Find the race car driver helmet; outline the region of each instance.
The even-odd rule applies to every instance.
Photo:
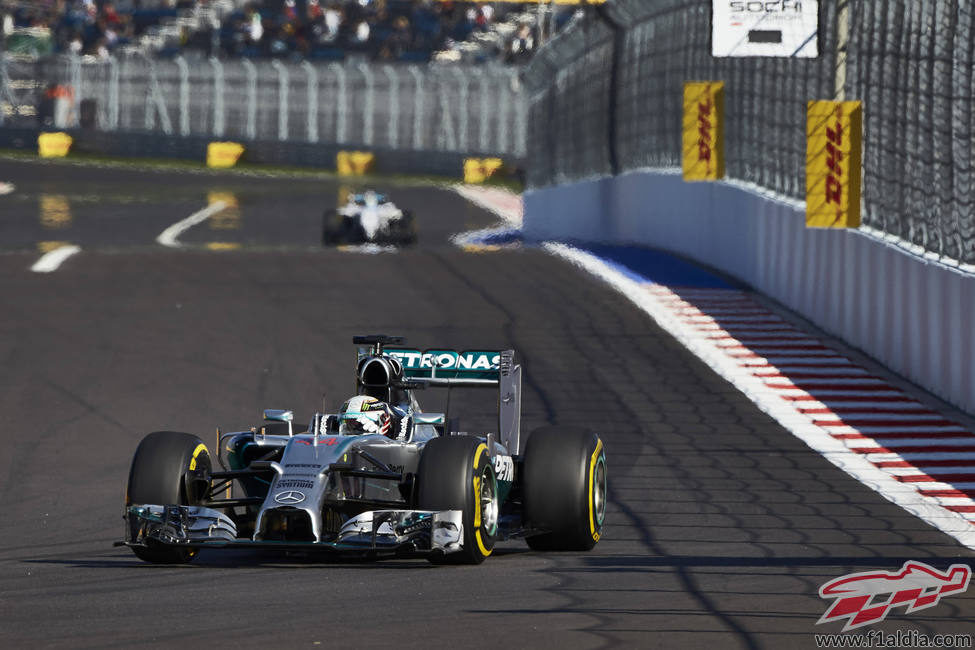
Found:
[[[367,395],[360,395],[351,398],[344,403],[339,414],[339,434],[344,435],[378,434],[389,435],[393,433],[392,426],[391,409],[387,404]]]

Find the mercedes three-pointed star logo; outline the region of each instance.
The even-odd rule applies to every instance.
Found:
[[[304,493],[293,490],[282,492],[275,495],[274,500],[278,503],[288,505],[296,504],[304,501],[305,497]]]

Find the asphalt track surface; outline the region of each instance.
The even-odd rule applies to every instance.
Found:
[[[448,243],[449,233],[493,225],[494,218],[445,189],[421,186],[386,187],[395,201],[416,211],[421,241],[413,250],[371,255],[319,248],[320,214],[341,192],[337,181],[139,171],[0,161],[0,180],[15,183],[17,192],[0,199],[0,414],[0,647],[262,646],[313,647],[646,647],[691,648],[815,647],[814,633],[839,632],[840,624],[814,625],[828,604],[817,596],[820,584],[849,572],[898,568],[909,559],[939,567],[970,561],[974,553],[865,488],[803,445],[605,285],[537,249],[470,254]],[[333,410],[352,388],[353,333],[401,333],[415,347],[514,348],[526,370],[523,430],[550,423],[590,425],[602,435],[609,455],[610,501],[603,539],[591,553],[535,553],[518,540],[501,544],[481,567],[435,567],[424,561],[332,562],[243,552],[202,554],[192,566],[151,567],[112,543],[121,538],[123,489],[131,456],[142,434],[161,429],[189,430],[210,441],[217,425],[228,431],[252,426],[264,407],[292,408],[304,419],[325,399]],[[975,633],[975,596],[963,594],[911,615],[895,609],[877,630],[919,630],[924,634]],[[237,213],[188,230],[185,250],[164,250],[154,239],[165,227],[206,206],[214,194],[234,194]],[[84,249],[52,274],[30,273],[40,241],[70,241]],[[490,413],[491,396],[454,394],[452,409]],[[441,396],[431,393],[425,407],[434,411]],[[471,415],[470,429],[489,420]]]

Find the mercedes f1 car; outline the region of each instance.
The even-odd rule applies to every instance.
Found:
[[[413,216],[410,212],[398,208],[383,195],[372,191],[368,191],[360,194],[350,194],[348,201],[345,205],[335,210],[326,211],[323,218],[323,245],[352,244],[409,245],[416,242],[416,233]]]
[[[575,427],[542,427],[522,439],[520,419],[522,372],[511,351],[418,350],[388,347],[404,343],[397,337],[357,336],[356,394],[396,409],[400,423],[385,433],[351,433],[343,428],[341,414],[315,413],[307,428],[296,425],[291,411],[266,410],[264,423],[242,432],[217,433],[216,458],[198,436],[165,430],[148,434],[139,444],[131,465],[124,508],[125,539],[117,544],[131,547],[138,557],[152,563],[177,563],[191,561],[200,549],[267,548],[308,553],[316,551],[345,552],[370,557],[424,556],[434,563],[480,563],[491,553],[496,541],[522,537],[535,550],[590,550],[600,539],[606,509],[607,473],[603,442],[594,432]],[[415,394],[428,387],[496,389],[498,431],[479,435],[453,431],[447,414],[421,411]]]

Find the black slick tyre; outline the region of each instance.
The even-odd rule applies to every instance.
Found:
[[[161,431],[148,434],[140,443],[135,453],[130,470],[126,494],[126,506],[147,504],[164,505],[198,505],[206,499],[209,488],[212,465],[209,451],[199,437],[186,433]],[[183,563],[192,560],[196,553],[194,549],[174,547],[149,540],[147,548],[133,547],[134,553],[142,560],[153,563]]]
[[[400,231],[398,244],[402,246],[408,246],[416,243],[417,237],[415,222],[413,214],[405,210],[399,226]]]
[[[469,436],[446,436],[430,440],[425,446],[417,471],[418,487],[417,501],[419,509],[436,511],[459,510],[463,512],[463,550],[451,553],[431,556],[430,561],[437,564],[479,564],[492,552],[496,538],[500,508],[496,478],[485,441]]]
[[[545,532],[527,537],[526,542],[534,550],[557,551],[586,551],[592,549],[600,538],[605,515],[607,490],[605,454],[601,440],[594,432],[575,427],[543,427],[533,431],[527,441],[523,462],[524,507],[526,526]]]
[[[323,216],[323,227],[322,244],[328,246],[332,246],[343,242],[344,229],[344,218],[338,215],[335,210],[327,210]]]

